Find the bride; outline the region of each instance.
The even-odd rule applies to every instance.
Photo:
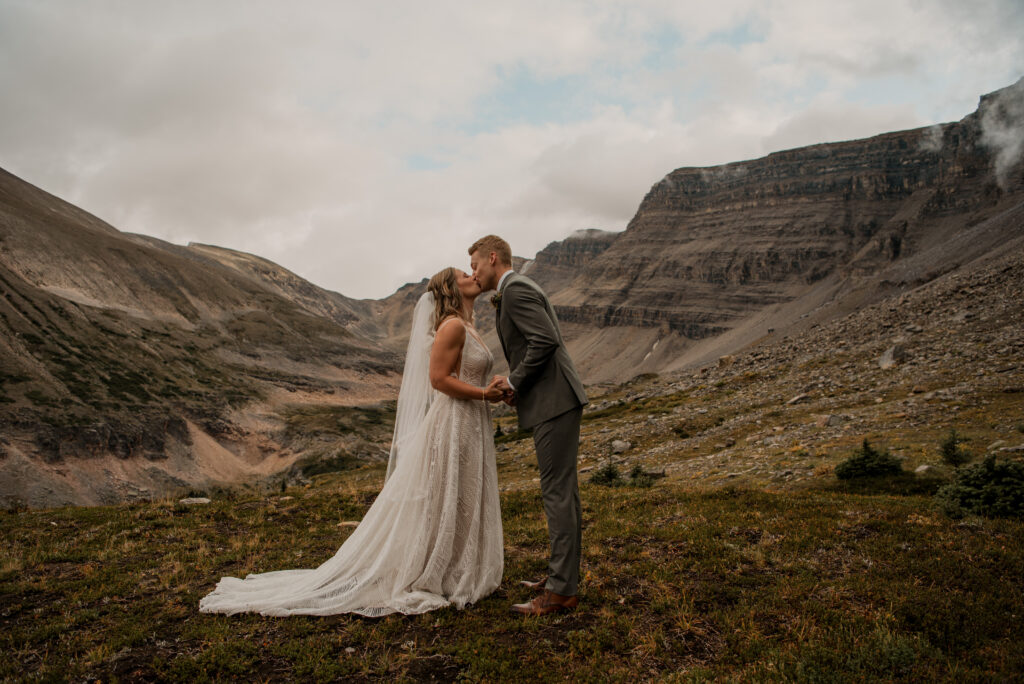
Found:
[[[449,267],[433,276],[416,306],[397,409],[395,430],[384,486],[361,522],[332,558],[315,569],[296,569],[221,578],[214,591],[200,600],[200,612],[232,614],[249,611],[274,616],[352,613],[375,617],[397,612],[412,615],[451,605],[461,608],[488,595],[499,586],[503,571],[503,544],[492,428],[487,403],[502,399],[502,390],[484,385],[491,372],[493,357],[472,326],[473,303],[482,290],[471,275]]]

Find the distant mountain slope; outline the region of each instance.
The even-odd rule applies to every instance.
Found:
[[[543,255],[565,253],[573,241],[550,245],[533,262],[531,275],[548,288],[584,377],[591,381],[624,379],[641,372],[682,368],[747,345],[773,331],[778,335],[812,315],[819,320],[850,310],[898,289],[927,281],[1021,234],[1020,205],[1024,198],[1024,81],[982,98],[977,111],[955,123],[775,153],[761,159],[708,168],[680,168],[653,185],[625,231],[591,246],[586,258],[567,269]],[[985,224],[984,239],[966,238],[980,224]],[[902,277],[912,263],[914,276]]]
[[[0,170],[0,458],[0,500],[18,497],[34,505],[98,502],[158,494],[172,487],[236,481],[285,469],[308,450],[285,439],[283,414],[293,405],[356,404],[392,398],[402,360],[363,333],[370,306],[323,290],[264,260],[215,248],[187,248],[120,232],[87,213]]]
[[[381,456],[388,440],[387,407],[352,413],[350,407],[392,400],[397,393],[411,311],[427,282],[409,283],[384,300],[355,300],[323,289],[260,257],[210,245],[176,246],[151,237],[122,233],[91,215],[0,170],[0,502],[41,505],[106,502],[159,495],[176,487],[204,486],[266,476],[318,459],[337,463]],[[587,383],[618,382],[646,372],[677,374],[739,351],[772,344],[921,288],[955,271],[971,272],[1000,255],[1024,249],[1024,79],[1008,88],[982,97],[978,110],[958,122],[841,143],[820,144],[717,167],[676,169],[651,188],[624,232],[580,231],[514,266],[545,286],[557,310],[571,352]],[[487,296],[477,301],[476,320],[496,357],[496,373],[505,369]]]

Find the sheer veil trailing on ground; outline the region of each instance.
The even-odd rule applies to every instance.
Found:
[[[200,612],[223,613],[255,612],[274,616],[352,613],[375,617],[393,613],[420,613],[451,605],[459,608],[483,598],[499,586],[503,571],[503,543],[491,422],[488,405],[480,400],[456,399],[431,389],[428,370],[432,331],[433,298],[425,294],[417,304],[399,402],[394,439],[386,482],[362,521],[333,557],[314,569],[283,570],[221,579],[214,591],[200,601]],[[490,376],[493,356],[469,327],[458,378],[481,387]]]

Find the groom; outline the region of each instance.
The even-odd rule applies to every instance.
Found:
[[[498,290],[492,299],[497,309],[496,327],[510,371],[508,377],[495,376],[492,382],[507,392],[507,403],[516,407],[521,429],[532,429],[540,473],[541,488],[550,541],[550,557],[547,579],[522,583],[539,595],[530,602],[512,605],[512,611],[529,615],[540,615],[573,610],[578,604],[577,594],[581,552],[581,510],[577,479],[577,460],[582,409],[587,400],[581,381],[564,345],[555,313],[545,294],[534,281],[511,270],[511,250],[506,240],[490,235],[475,242],[469,249],[473,274],[483,291]]]

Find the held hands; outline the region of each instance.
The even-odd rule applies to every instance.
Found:
[[[494,388],[500,392],[496,399],[490,399],[491,394],[488,392],[487,397],[489,401],[502,401],[510,406],[515,406],[516,402],[515,393],[509,385],[506,378],[495,374],[487,390]]]
[[[496,377],[483,391],[484,398],[489,402],[494,403],[504,400],[506,392],[506,390],[499,386],[498,378]]]

